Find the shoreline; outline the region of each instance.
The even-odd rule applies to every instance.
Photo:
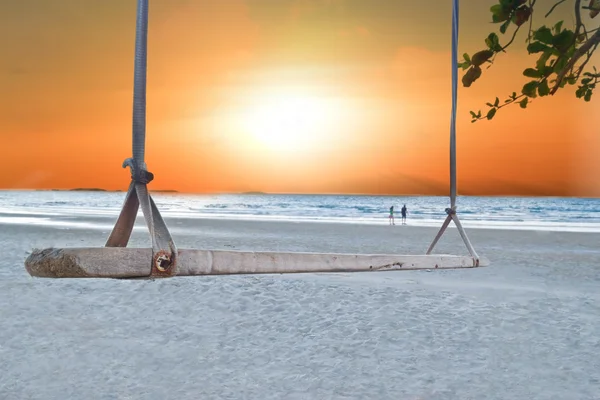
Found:
[[[181,238],[183,243],[198,239],[218,246],[224,238],[233,241],[247,240],[249,244],[262,239],[263,243],[258,248],[266,250],[276,250],[269,247],[269,243],[286,243],[290,241],[296,242],[293,247],[300,248],[310,252],[308,244],[318,243],[317,248],[322,248],[324,252],[329,252],[327,240],[317,243],[319,237],[335,239],[335,247],[341,249],[351,249],[356,246],[377,249],[387,248],[389,244],[402,239],[404,248],[416,250],[421,247],[427,247],[436,235],[441,225],[435,227],[408,225],[392,226],[381,224],[342,224],[333,222],[240,220],[215,218],[164,218],[176,242]],[[480,239],[484,246],[491,245],[495,246],[494,242],[515,244],[520,242],[520,247],[534,246],[535,250],[547,243],[571,243],[587,247],[591,251],[600,253],[596,244],[600,239],[600,232],[564,232],[533,230],[522,230],[483,228],[464,228],[476,249]],[[89,242],[88,238],[106,235],[112,230],[115,221],[111,218],[99,217],[86,221],[79,218],[71,218],[69,222],[79,225],[72,226],[49,223],[41,226],[27,222],[12,224],[0,223],[3,232],[11,231],[26,234],[57,232],[71,236],[80,236],[84,242]],[[461,251],[466,250],[456,228],[451,224],[438,245],[447,248],[457,248]],[[144,241],[148,234],[147,227],[143,218],[138,215],[132,235],[132,240],[136,238]],[[52,236],[44,234],[42,236],[54,239]],[[250,250],[251,246],[245,245],[244,249]]]
[[[444,221],[443,217],[436,219],[420,219],[408,220],[407,226],[397,222],[395,226],[390,226],[386,217],[376,218],[337,218],[331,217],[275,216],[188,213],[163,211],[162,215],[170,229],[171,222],[178,223],[185,220],[272,223],[313,224],[329,224],[345,226],[359,226],[388,227],[392,229],[404,229],[410,227],[439,229]],[[104,210],[93,213],[88,210],[67,210],[45,211],[39,210],[0,210],[0,225],[31,225],[61,228],[86,229],[100,229],[113,224],[118,216],[118,210]],[[600,223],[570,222],[551,222],[542,223],[531,221],[517,223],[509,221],[470,220],[463,217],[461,221],[466,230],[476,230],[542,232],[596,234],[600,234]],[[138,214],[136,225],[141,224],[145,226],[141,210]],[[455,229],[455,225],[451,223],[448,228]]]

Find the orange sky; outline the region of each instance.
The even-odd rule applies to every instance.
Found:
[[[147,150],[147,166],[156,176],[150,188],[197,192],[229,192],[252,191],[308,193],[448,194],[448,139],[450,104],[450,1],[429,2],[373,0],[150,0]],[[131,153],[131,113],[136,0],[21,0],[0,2],[0,142],[4,151],[0,163],[0,189],[98,187],[126,190],[130,173],[119,166]],[[468,111],[519,89],[527,80],[520,72],[536,59],[525,54],[524,35],[512,52],[499,58],[471,89],[459,88],[458,153],[459,193],[471,195],[523,195],[600,196],[600,137],[596,98],[589,103],[576,99],[571,88],[551,98],[537,99],[528,110],[505,108],[493,121],[471,124]],[[462,0],[460,51],[472,53],[483,48],[483,40],[495,26],[489,23],[492,0]],[[292,105],[296,100],[308,110],[299,115]],[[288,136],[268,135],[284,125]],[[569,8],[561,15],[571,22]]]

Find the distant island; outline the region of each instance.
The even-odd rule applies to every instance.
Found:
[[[150,192],[159,193],[178,193],[178,191],[176,190],[150,190]]]
[[[242,192],[241,194],[248,195],[262,195],[267,194],[267,193],[259,191],[250,191],[246,192]]]
[[[87,191],[102,192],[106,192],[107,190],[99,188],[73,188],[75,189],[70,189],[70,191]]]

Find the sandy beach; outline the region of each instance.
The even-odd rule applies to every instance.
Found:
[[[0,243],[7,252],[0,262],[0,363],[0,399],[541,399],[600,399],[600,292],[600,234],[471,229],[467,231],[477,250],[491,260],[491,267],[464,270],[282,275],[196,277],[161,280],[55,280],[30,278],[22,265],[32,247],[102,246],[109,232],[105,229],[82,229],[0,224]],[[437,230],[425,227],[315,223],[269,222],[169,218],[168,222],[179,248],[423,254]],[[439,243],[438,253],[467,253],[454,228]],[[130,246],[149,247],[149,238],[140,219]]]

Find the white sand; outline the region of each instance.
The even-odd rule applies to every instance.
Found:
[[[30,247],[69,246],[101,246],[109,233],[98,230],[66,230],[35,226],[0,225],[0,242],[7,253],[0,262],[0,399],[521,399],[600,399],[600,234],[590,234],[489,230],[468,230],[475,247],[494,263],[490,267],[471,270],[285,275],[197,277],[162,280],[54,280],[29,278],[22,264]],[[309,223],[274,223],[168,219],[179,247],[201,248],[388,253],[423,253],[436,232],[433,228],[362,226]],[[439,252],[465,252],[455,229],[440,244]],[[150,242],[144,230],[135,234],[132,245],[146,247]]]

